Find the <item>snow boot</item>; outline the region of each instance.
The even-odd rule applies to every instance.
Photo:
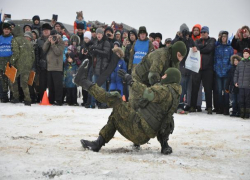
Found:
[[[207,108],[207,114],[211,114],[212,116],[212,108]]]
[[[196,112],[196,108],[192,107],[190,107],[189,112],[189,113]]]
[[[227,108],[224,108],[223,116],[224,115],[229,115],[229,108],[225,107]]]
[[[31,101],[24,101],[24,105],[27,106],[31,106]]]
[[[240,108],[240,117],[243,118],[245,117],[245,108]]]
[[[162,142],[161,147],[162,145],[161,152],[162,154],[167,155],[171,154],[172,153],[172,149],[168,144],[168,140],[167,142],[166,140]]]
[[[99,135],[98,139],[94,141],[90,141],[82,139],[81,141],[80,139],[81,145],[82,143],[83,148],[86,148],[90,150],[96,152],[100,152],[98,151],[102,148],[101,147],[105,145],[105,141],[103,137],[100,135]]]

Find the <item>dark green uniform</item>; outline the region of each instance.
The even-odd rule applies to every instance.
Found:
[[[110,141],[113,137],[117,129],[125,138],[126,138],[134,143],[139,145],[148,142],[150,138],[156,137],[159,131],[164,127],[173,125],[173,123],[169,117],[173,114],[178,105],[181,92],[181,86],[175,83],[160,85],[162,84],[157,84],[149,88],[142,84],[138,82],[134,82],[131,88],[143,97],[144,93],[152,94],[153,99],[142,98],[140,107],[137,112],[131,107],[131,103],[122,101],[119,93],[107,93],[101,88],[96,85],[92,86],[88,91],[91,95],[95,97],[99,101],[105,103],[110,107],[113,107],[113,111],[109,118],[108,122],[102,129],[99,134],[104,138],[106,143]]]
[[[23,90],[25,96],[24,100],[28,102],[30,102],[31,101],[30,96],[28,85],[28,81],[30,72],[35,59],[35,57],[32,43],[23,37],[23,32],[21,27],[20,26],[16,26],[13,31],[13,35],[14,37],[12,40],[12,48],[13,54],[10,59],[10,63],[15,67],[17,68],[17,73],[16,78],[20,76],[20,84]],[[11,85],[14,99],[18,99],[19,98],[18,85],[17,80]]]

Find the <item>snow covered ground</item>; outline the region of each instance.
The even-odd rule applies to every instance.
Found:
[[[138,179],[199,180],[217,179],[230,180],[250,180],[250,120],[242,120],[238,118],[232,118],[221,115],[207,115],[206,112],[184,115],[175,115],[175,131],[170,137],[169,143],[173,149],[173,154],[166,156],[160,154],[160,145],[156,139],[151,139],[148,144],[143,145],[140,151],[133,150],[130,142],[125,139],[117,132],[112,140],[102,148],[99,153],[88,151],[82,148],[79,140],[83,138],[94,140],[98,135],[99,130],[104,126],[112,109],[101,110],[95,109],[86,109],[82,107],[75,107],[65,106],[61,107],[32,105],[32,107],[27,107],[22,104],[13,105],[9,103],[5,104],[0,104],[0,179],[26,180],[33,179],[49,179],[48,175],[52,169],[52,174],[57,174],[53,179],[63,179],[67,180],[74,179]]]

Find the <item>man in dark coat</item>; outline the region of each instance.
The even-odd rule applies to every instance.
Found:
[[[250,30],[248,26],[244,26],[238,30],[233,39],[231,44],[233,48],[237,50],[240,56],[243,56],[243,50],[246,48],[250,48],[250,40],[249,33],[250,35]]]

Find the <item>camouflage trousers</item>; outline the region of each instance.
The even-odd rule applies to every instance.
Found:
[[[14,83],[11,83],[11,89],[13,93],[13,98],[18,100],[19,98],[18,83],[17,79],[20,75],[20,86],[21,86],[24,93],[25,98],[24,99],[25,101],[29,101],[29,102],[31,101],[29,89],[28,85],[28,81],[30,72],[18,72],[16,76],[16,79]]]
[[[143,117],[130,106],[130,103],[122,101],[121,97],[120,97],[115,100],[113,99],[115,98],[106,98],[108,97],[108,93],[104,90],[96,85],[95,85],[90,88],[89,93],[93,96],[99,101],[103,103],[107,103],[109,107],[110,106],[113,107],[113,111],[109,117],[107,124],[103,127],[99,133],[105,140],[107,144],[113,137],[116,131],[117,131],[127,139],[138,145],[144,144],[148,142],[150,138],[155,138],[156,134],[143,118]]]
[[[7,95],[9,83],[9,79],[8,78],[5,74],[5,71],[7,62],[9,62],[9,58],[8,57],[2,58],[4,57],[0,58],[0,81],[2,89],[2,93],[0,94],[0,98],[3,99],[8,98]]]

